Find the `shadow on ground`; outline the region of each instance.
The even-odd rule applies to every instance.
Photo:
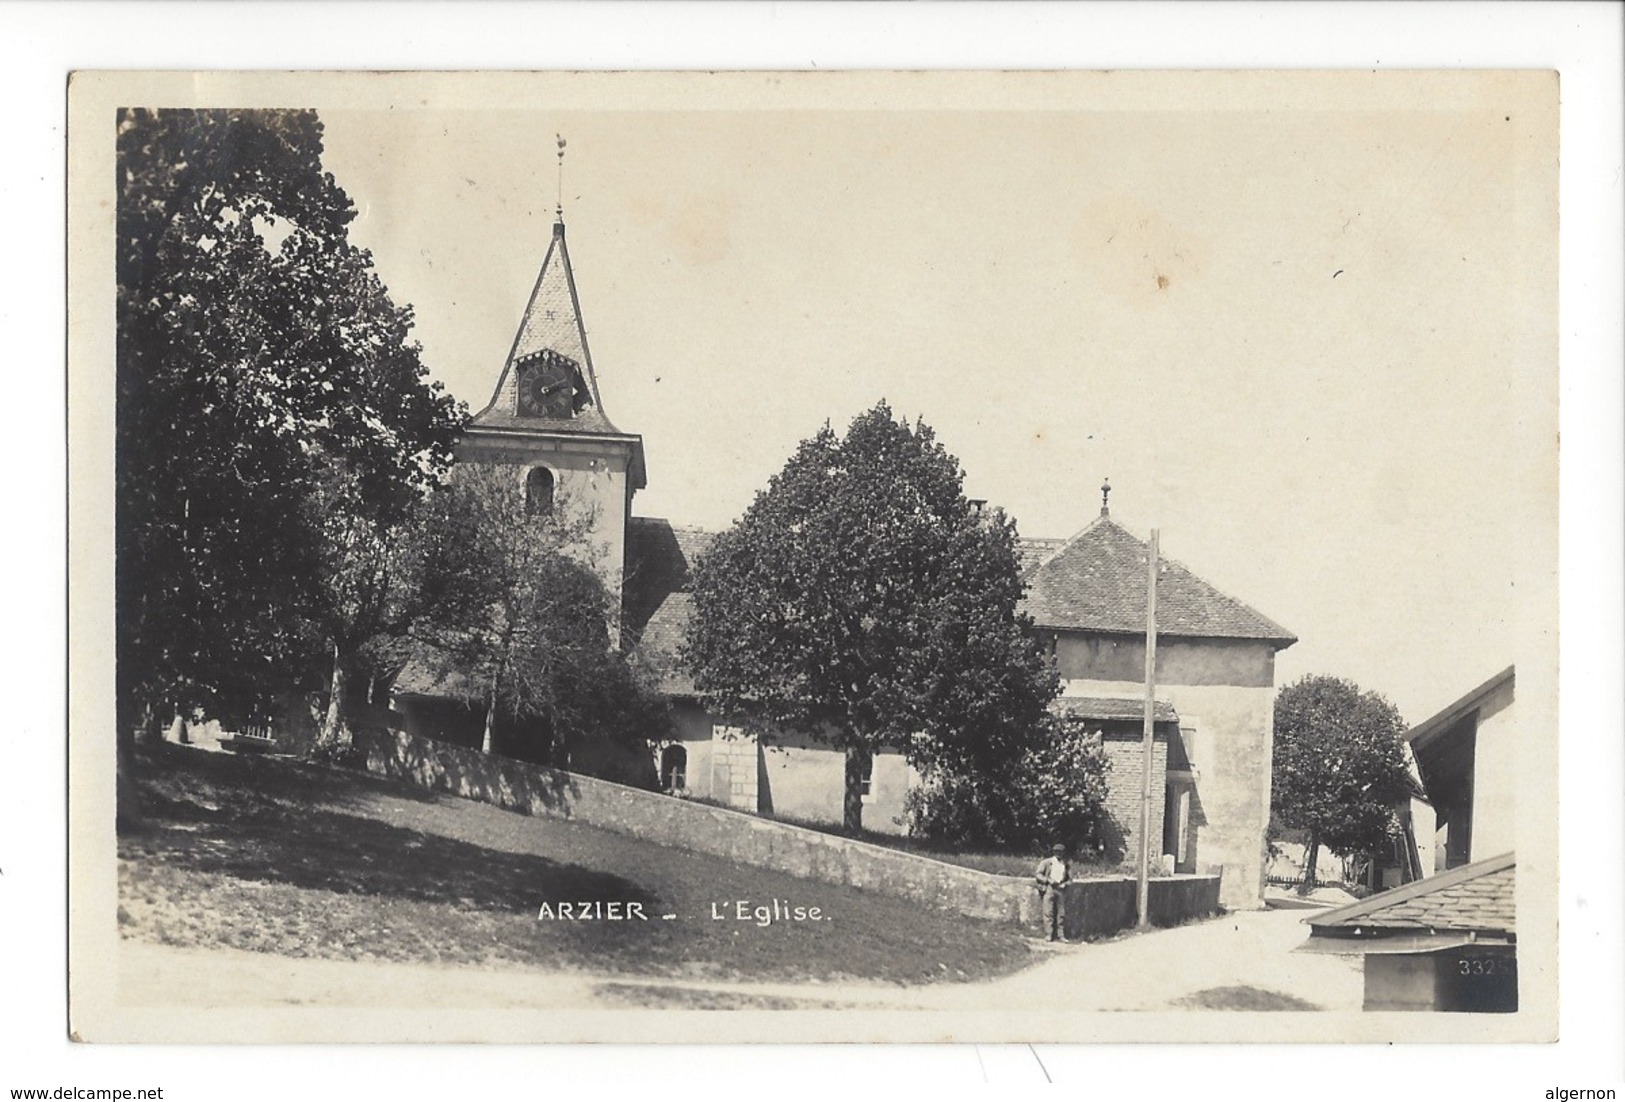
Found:
[[[594,986],[594,997],[611,1004],[649,1009],[725,1010],[746,1009],[778,1010],[843,1009],[845,1004],[827,1001],[794,999],[780,996],[689,988],[666,985],[652,985],[625,983],[605,983]]]
[[[229,947],[296,957],[475,965],[700,980],[878,981],[903,984],[969,982],[1009,973],[1035,961],[1019,929],[981,922],[860,889],[816,882],[659,845],[574,822],[537,818],[332,769],[170,747],[177,752],[139,758],[135,772],[143,804],[141,824],[120,834],[120,924],[125,936],[181,947]],[[578,916],[582,902],[642,904],[643,920],[560,920],[559,905],[568,902]],[[769,920],[771,905],[821,908],[817,921]]]
[[[1244,985],[1233,985],[1205,989],[1180,998],[1172,1005],[1185,1009],[1260,1011],[1316,1011],[1324,1009],[1316,1004],[1292,995]]]
[[[155,801],[147,830],[127,843],[127,852],[158,860],[174,868],[311,889],[441,903],[535,916],[541,901],[636,901],[653,913],[660,903],[656,896],[622,877],[533,855],[507,853],[320,807],[204,808],[190,801]]]

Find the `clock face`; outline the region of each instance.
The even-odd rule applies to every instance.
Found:
[[[518,410],[521,415],[528,416],[568,419],[574,416],[577,404],[578,376],[572,364],[563,357],[550,356],[524,365],[520,368]]]

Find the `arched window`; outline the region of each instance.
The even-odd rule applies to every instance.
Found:
[[[680,745],[669,745],[661,753],[660,777],[662,790],[673,792],[680,791],[686,788],[686,748]]]
[[[555,480],[553,473],[545,467],[538,466],[530,469],[526,482],[526,500],[527,510],[532,514],[550,514],[554,508]]]

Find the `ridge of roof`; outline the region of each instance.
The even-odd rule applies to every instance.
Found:
[[[1476,862],[1459,866],[1444,873],[1414,881],[1332,910],[1304,918],[1303,922],[1317,928],[1344,925],[1353,919],[1367,917],[1378,911],[1419,898],[1425,897],[1453,887],[1515,867],[1515,851]]]
[[[1044,568],[1085,535],[1104,521],[1109,522],[1109,514],[1102,513],[1093,519],[1082,528],[1065,538],[1045,540],[1039,538],[1032,542],[1052,542],[1056,544],[1049,552],[1023,571],[1024,576],[1029,576]]]

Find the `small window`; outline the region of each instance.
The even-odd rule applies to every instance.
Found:
[[[555,481],[553,473],[545,467],[534,467],[529,472],[526,482],[526,510],[533,515],[543,515],[551,513],[554,507]]]
[[[666,747],[662,752],[661,758],[660,777],[662,789],[671,792],[683,791],[686,787],[686,748],[680,745],[672,745]]]

